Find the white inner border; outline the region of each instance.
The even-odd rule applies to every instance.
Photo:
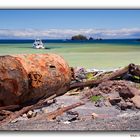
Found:
[[[68,9],[66,8],[73,9],[90,9],[88,8],[95,9],[115,9],[140,9],[140,0],[0,0],[0,9],[43,9],[41,8],[48,9]],[[8,132],[3,133],[3,135],[1,131],[1,135],[0,138],[4,140],[9,139],[19,140],[19,138],[22,140],[32,139],[35,140],[44,140],[47,138],[50,140],[56,139],[59,140],[59,139],[64,140],[68,139],[69,140],[87,140],[85,139],[90,140],[90,139],[94,140],[94,138],[97,138],[102,140],[107,138],[107,140],[114,140],[120,138],[126,138],[127,136],[127,140],[134,139],[139,139],[140,135],[140,132],[137,132],[133,131],[135,132],[122,133],[118,132],[107,133],[103,133],[98,132],[98,133],[93,132],[95,133],[89,132],[91,133],[83,132],[79,133],[75,132],[74,134],[72,133],[59,133],[57,134],[56,132],[48,133],[41,133],[38,135],[36,135],[36,132],[32,133],[26,133],[29,135],[25,135],[22,133],[14,133],[12,132],[7,135]],[[137,134],[137,136],[135,137],[131,137],[130,134]]]

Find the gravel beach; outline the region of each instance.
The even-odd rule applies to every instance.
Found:
[[[106,107],[104,106],[100,107],[96,107],[91,101],[87,101],[84,103],[86,104],[71,110],[72,111],[66,112],[60,116],[57,117],[54,121],[40,120],[36,121],[34,120],[21,117],[14,121],[0,128],[0,130],[38,130],[57,131],[55,130],[62,131],[82,131],[107,130],[140,130],[140,111],[137,109],[133,109],[135,110],[128,109],[124,111],[120,110],[114,106]],[[66,106],[81,101],[80,95],[76,95],[70,96],[71,95],[67,94],[64,95],[56,98],[56,102],[47,107],[40,109],[35,111],[40,112],[43,110],[52,111],[56,109],[61,106]],[[94,116],[93,118],[93,114],[97,114]],[[78,115],[75,114],[77,113]]]

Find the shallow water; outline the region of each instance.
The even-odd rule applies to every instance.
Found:
[[[32,48],[32,44],[33,40],[11,40],[13,41],[5,40],[0,40],[0,55],[16,54],[29,53],[56,53],[64,57],[68,62],[70,66],[80,66],[88,68],[97,68],[108,69],[113,68],[122,67],[129,64],[129,63],[133,63],[140,64],[140,42],[139,42],[135,40],[102,40],[92,41],[84,42],[86,41],[80,42],[71,42],[62,40],[52,41],[54,40],[49,40],[45,43],[44,43],[46,48],[50,48],[48,49],[34,49]]]

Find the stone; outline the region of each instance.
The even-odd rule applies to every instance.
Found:
[[[113,105],[115,105],[121,101],[121,99],[118,92],[114,92],[114,93],[109,94],[108,98],[109,102]]]
[[[72,112],[74,111],[69,111],[57,117],[56,120],[60,122],[64,122],[67,121],[72,122],[78,120],[79,115],[77,111]]]
[[[125,101],[121,101],[121,102],[117,104],[120,108],[122,110],[126,110],[128,106],[126,102]]]
[[[92,113],[92,118],[95,119],[99,117],[99,115],[95,113]]]
[[[28,111],[27,116],[28,118],[32,118],[33,116],[33,111],[29,110],[31,111]]]
[[[132,102],[126,102],[127,106],[127,108],[131,108],[135,106],[134,105]]]
[[[108,107],[112,106],[110,102],[107,100],[104,102],[104,104],[107,108]]]
[[[46,108],[41,111],[44,113],[48,113],[48,108],[47,110]]]
[[[108,98],[112,99],[110,98],[119,98],[120,97],[119,93],[114,91],[115,92],[110,93],[108,97]]]
[[[26,116],[28,115],[24,113],[22,116],[24,118],[28,117]]]
[[[119,92],[121,98],[122,97],[124,99],[130,98],[134,97],[134,93],[127,88],[121,88]],[[135,89],[133,88],[133,90],[137,90]],[[131,86],[131,88],[132,88],[132,87]]]
[[[136,108],[140,109],[140,95],[136,95],[132,98],[131,99],[131,100],[134,104]]]
[[[104,101],[100,100],[96,102],[95,103],[96,108],[97,107],[101,107],[104,106]]]
[[[0,115],[0,121],[2,121],[5,117]]]
[[[64,124],[70,124],[72,122],[66,121],[64,122],[62,123]]]

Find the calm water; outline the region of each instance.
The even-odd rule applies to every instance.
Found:
[[[122,67],[127,65],[130,63],[140,64],[140,42],[135,39],[110,39],[106,40],[102,40],[84,41],[80,41],[60,40],[43,40],[43,44],[44,43],[46,48],[50,48],[48,49],[33,49],[31,44],[35,41],[33,40],[0,40],[0,55],[15,54],[19,54],[24,53],[22,54],[33,53],[56,53],[64,57],[64,59],[68,62],[70,66],[77,67],[75,66],[80,66],[88,68],[103,68],[101,69],[115,68]]]
[[[85,43],[98,44],[111,44],[126,45],[140,45],[140,41],[137,41],[137,39],[106,39],[102,40],[96,40],[84,41],[80,41],[64,40],[42,40],[44,44],[45,43],[76,43],[81,44],[79,43],[85,44],[83,43],[87,44]],[[0,42],[0,44],[27,44],[35,42],[33,41],[35,40],[20,39],[16,40],[18,39],[1,39]]]

